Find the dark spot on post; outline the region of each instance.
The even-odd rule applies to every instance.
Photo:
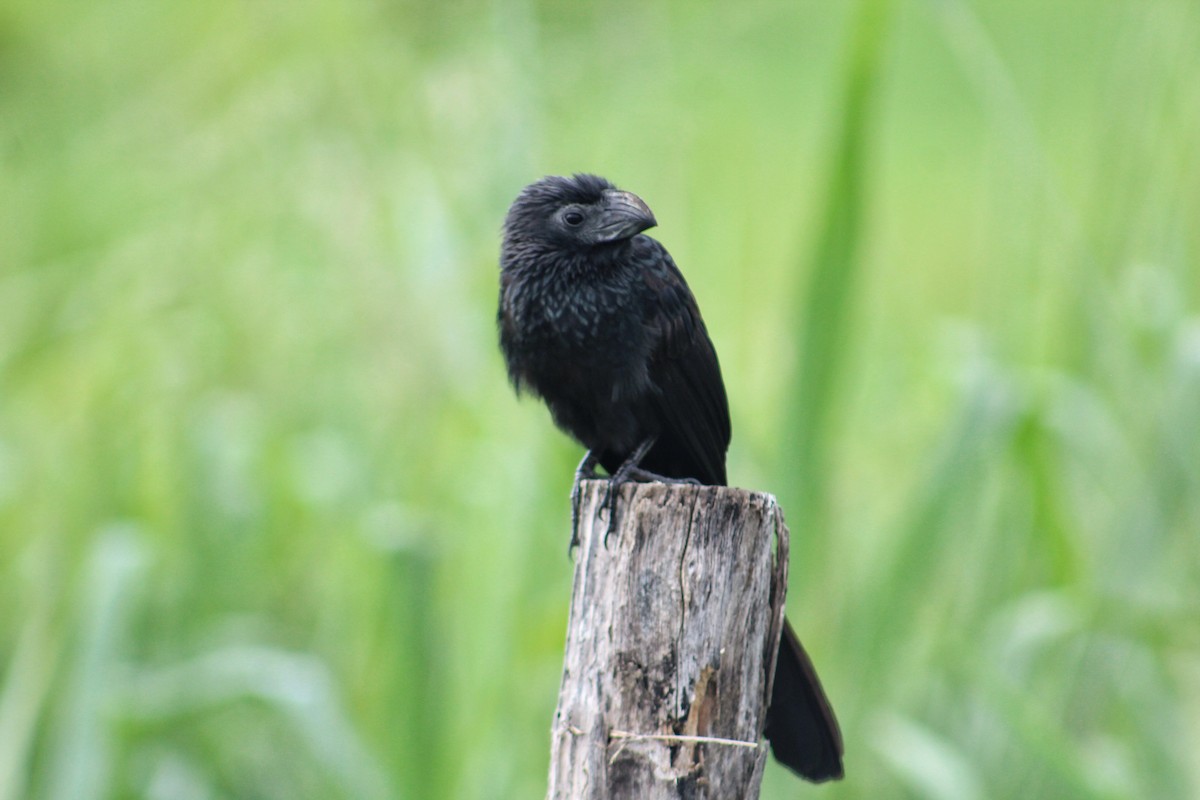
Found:
[[[702,773],[693,773],[681,778],[677,780],[676,786],[680,800],[697,800],[709,797],[708,789],[708,782]]]
[[[642,781],[637,780],[641,773],[645,771],[645,766],[640,760],[629,754],[620,754],[609,764],[607,772],[609,796],[615,798],[636,797]]]

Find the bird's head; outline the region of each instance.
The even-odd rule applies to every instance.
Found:
[[[577,174],[571,177],[547,176],[525,187],[511,205],[504,226],[504,235],[507,242],[539,245],[575,251],[584,251],[626,241],[643,231],[656,225],[655,217],[645,202],[632,193],[619,190],[608,181],[600,177],[586,174]]]

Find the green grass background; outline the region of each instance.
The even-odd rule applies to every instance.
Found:
[[[734,421],[731,482],[779,495],[794,529],[790,613],[819,665],[847,736],[846,782],[814,789],[769,766],[764,798],[1197,798],[1200,789],[1200,7],[1191,0],[878,0],[818,2],[319,2],[81,3],[5,0],[0,5],[0,800],[122,798],[522,798],[542,795],[569,593],[567,490],[579,450],[553,428],[543,407],[512,398],[495,344],[496,255],[502,214],[520,186],[543,174],[594,170],[646,198],[701,304],[722,360]]]

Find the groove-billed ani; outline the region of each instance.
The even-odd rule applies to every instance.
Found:
[[[597,462],[604,467],[614,484],[631,478],[689,480],[711,485],[726,484],[725,457],[731,435],[727,401],[717,357],[690,289],[664,246],[641,232],[657,224],[643,200],[592,174],[544,178],[526,187],[514,201],[505,220],[501,262],[499,315],[500,342],[514,387],[536,393],[546,402],[557,425],[589,449],[575,479],[590,475]],[[842,743],[838,725],[811,663],[789,625],[785,622],[765,732],[777,759],[807,779],[818,782],[842,777]]]

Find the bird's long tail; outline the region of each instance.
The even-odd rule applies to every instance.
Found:
[[[771,702],[768,712],[765,733],[776,759],[809,781],[821,782],[843,778],[843,744],[839,726],[810,659],[785,618],[776,667]]]

